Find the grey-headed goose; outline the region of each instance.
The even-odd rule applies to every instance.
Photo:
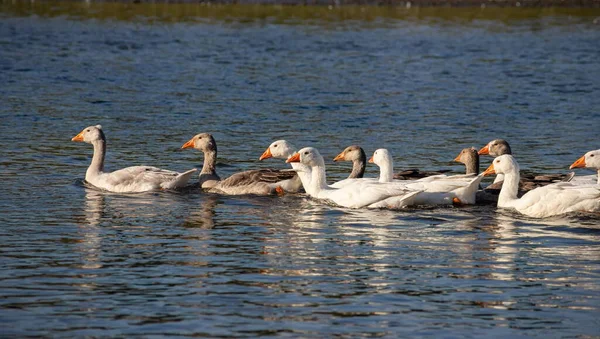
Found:
[[[86,172],[85,180],[94,186],[111,192],[130,193],[145,192],[160,189],[175,189],[185,186],[196,169],[192,169],[183,173],[180,173],[149,166],[134,166],[111,172],[104,172],[104,165],[106,150],[106,139],[101,125],[85,127],[81,132],[71,139],[72,141],[89,143],[93,145],[94,151],[91,163]]]

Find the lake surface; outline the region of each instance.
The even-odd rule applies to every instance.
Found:
[[[600,217],[582,214],[535,220],[489,206],[381,211],[340,209],[295,194],[278,197],[230,197],[204,193],[193,187],[183,191],[128,195],[100,192],[84,186],[83,179],[92,154],[91,145],[69,141],[86,126],[102,124],[108,140],[107,170],[145,164],[181,171],[203,165],[200,152],[178,149],[199,132],[213,132],[220,148],[218,170],[222,176],[253,167],[288,168],[281,160],[256,160],[273,140],[287,139],[299,147],[316,146],[326,157],[331,181],[347,176],[351,165],[330,160],[346,146],[359,143],[369,154],[383,146],[394,154],[396,168],[451,169],[459,174],[465,168],[451,162],[463,147],[481,147],[494,137],[508,139],[523,170],[561,173],[586,151],[599,148],[600,104],[600,34],[599,11],[350,8],[346,9],[224,6],[30,3],[0,4],[0,176],[5,186],[0,201],[0,336],[103,337],[110,336],[311,337],[451,337],[600,336]],[[367,176],[377,176],[377,168],[368,166]],[[491,159],[482,158],[482,170]]]

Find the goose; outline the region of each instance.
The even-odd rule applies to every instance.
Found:
[[[571,180],[572,176],[565,174],[537,174],[539,175],[521,173],[520,187],[520,191],[525,192],[529,191],[535,188],[562,181],[567,181]],[[503,139],[496,139],[491,141],[485,146],[480,149],[478,153],[480,155],[489,155],[496,157],[506,154],[512,154],[511,148],[507,141]],[[486,189],[495,189],[500,190],[504,176],[503,174],[498,174],[492,184]]]
[[[476,193],[483,176],[474,174],[448,176],[443,174],[439,175],[431,176],[417,180],[393,180],[393,160],[390,153],[387,149],[377,149],[369,160],[369,163],[374,163],[380,167],[380,172],[379,183],[388,183],[392,182],[405,184],[407,188],[424,191],[415,197],[415,203],[419,205],[433,205],[457,203],[462,204],[475,204],[476,200]]]
[[[232,195],[250,194],[263,195],[267,195],[289,190],[299,186],[299,180],[296,174],[292,171],[285,171],[268,169],[252,170],[245,171],[234,174],[223,180],[217,175],[215,167],[216,167],[217,147],[214,137],[208,133],[201,133],[194,136],[181,147],[182,149],[193,148],[204,152],[204,164],[199,176],[200,184],[202,188],[207,189],[211,192]]]
[[[286,160],[296,153],[296,148],[292,146],[292,144],[285,140],[277,140],[269,145],[269,146],[258,159],[261,160],[272,158],[282,159]],[[311,169],[310,167],[298,162],[290,163],[292,167],[297,173],[300,179],[300,184],[304,187],[305,192],[311,196],[312,191],[310,193],[311,185],[302,185],[304,183],[310,183],[311,177]],[[362,181],[375,180],[371,178],[348,178],[334,183],[333,182],[330,186],[334,188],[340,188],[348,184],[350,184],[356,181]],[[353,173],[356,167],[353,164]],[[366,161],[366,154],[365,156],[365,163]]]
[[[573,163],[570,167],[570,169],[579,168],[595,168],[598,172],[596,179],[593,175],[587,176],[578,176],[573,178],[572,182],[579,184],[579,183],[584,184],[594,183],[594,178],[596,184],[600,185],[600,149],[597,150],[589,151]]]
[[[106,152],[106,139],[101,125],[87,127],[71,139],[72,141],[89,143],[93,145],[94,151],[91,163],[86,172],[85,180],[92,185],[98,188],[108,191],[122,193],[136,193],[150,191],[160,189],[175,189],[185,186],[196,169],[192,169],[182,173],[171,171],[149,166],[134,166],[111,172],[104,172],[104,164]]]
[[[347,179],[359,178],[363,178],[366,166],[366,155],[363,149],[359,146],[355,145],[352,145],[347,147],[333,159],[335,162],[340,161],[352,161],[353,164],[351,172]]]
[[[517,193],[519,180],[519,166],[513,155],[507,154],[496,157],[492,163],[483,174],[485,175],[498,174],[505,174],[505,179],[499,197],[497,206],[501,208],[512,208],[525,215],[532,217],[541,218],[553,216],[571,212],[583,211],[588,212],[596,212],[600,211],[600,185],[578,185],[567,182],[559,182],[534,189],[528,192],[520,198],[517,197]]]
[[[298,162],[311,168],[311,178],[310,182],[303,182],[306,191],[313,198],[330,201],[340,206],[350,208],[359,208],[368,207],[377,208],[386,206],[370,206],[389,198],[398,198],[395,202],[397,207],[404,205],[411,205],[415,195],[421,191],[408,189],[403,185],[395,185],[391,183],[383,184],[360,180],[340,188],[334,188],[328,185],[326,181],[326,172],[324,160],[318,150],[312,147],[305,147],[286,160],[287,163],[291,163]]]

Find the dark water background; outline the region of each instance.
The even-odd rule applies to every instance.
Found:
[[[194,190],[128,195],[102,193],[81,184],[92,153],[91,146],[69,140],[87,125],[102,124],[108,139],[107,169],[146,164],[182,171],[203,164],[199,153],[178,148],[197,132],[213,132],[219,145],[219,168],[222,176],[250,168],[287,166],[280,161],[256,161],[271,141],[284,138],[299,146],[316,146],[327,158],[331,179],[346,176],[350,166],[329,161],[347,145],[360,144],[370,153],[382,146],[391,150],[397,168],[452,169],[459,172],[464,168],[450,162],[464,146],[480,147],[497,136],[509,140],[523,169],[539,172],[566,172],[569,164],[589,150],[599,148],[600,104],[600,29],[597,12],[486,10],[423,10],[295,8],[229,7],[206,8],[174,5],[113,5],[3,2],[0,7],[0,177],[4,185],[0,199],[0,335],[5,336],[119,336],[180,335],[254,337],[260,335],[295,336],[414,336],[437,337],[600,335],[600,218],[588,215],[572,215],[542,220],[529,219],[488,206],[399,211],[340,210],[300,196],[268,197],[225,197]],[[366,175],[376,176],[376,168],[370,166]]]

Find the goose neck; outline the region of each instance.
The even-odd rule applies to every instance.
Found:
[[[510,207],[518,201],[518,192],[520,176],[518,170],[514,169],[510,172],[504,174],[504,179],[498,200],[498,207]]]
[[[211,150],[209,151],[205,151],[204,154],[204,161],[202,169],[200,174],[216,174],[216,163],[217,151],[215,150]]]
[[[88,177],[100,174],[104,169],[104,164],[106,152],[106,140],[97,140],[92,142],[94,150],[93,157],[90,165],[86,173],[86,181]]]

